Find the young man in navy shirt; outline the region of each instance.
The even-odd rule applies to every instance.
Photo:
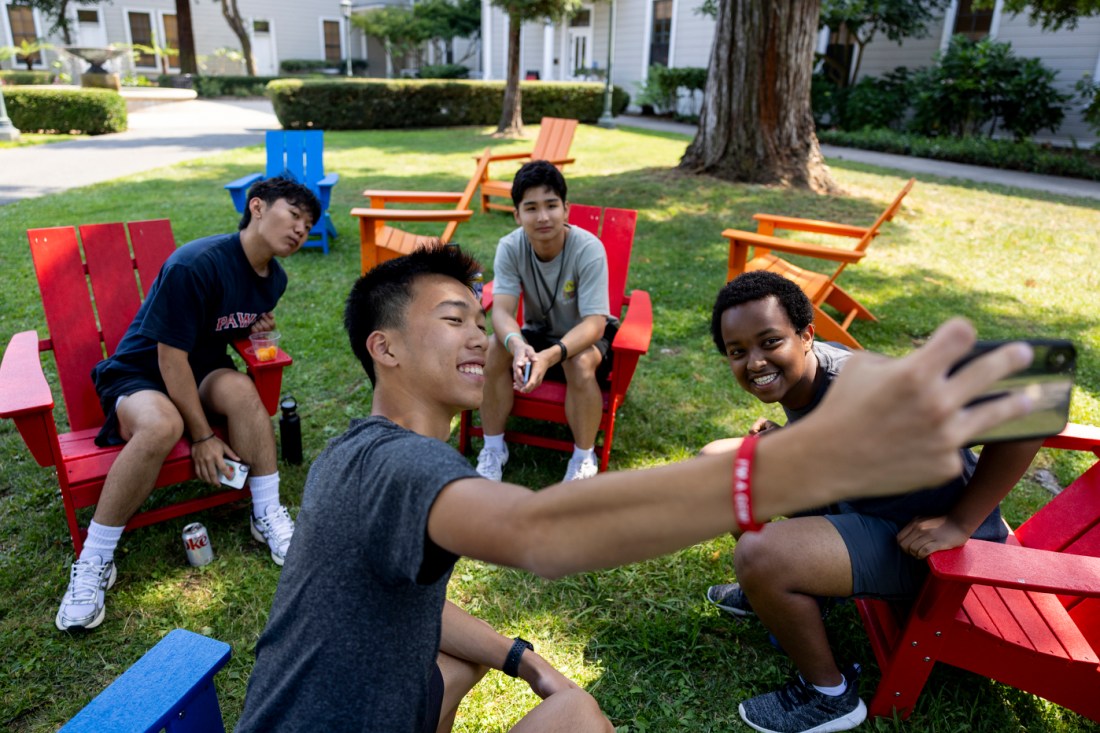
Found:
[[[283,177],[257,182],[248,192],[248,203],[236,233],[205,237],[182,246],[167,259],[115,353],[95,366],[92,375],[107,420],[96,441],[100,446],[125,444],[108,473],[81,555],[71,568],[70,581],[54,622],[59,630],[92,629],[105,618],[104,595],[117,578],[113,555],[125,524],[151,492],[163,461],[185,432],[192,444],[192,460],[199,479],[215,485],[232,472],[225,458],[250,464],[252,471],[248,481],[253,496],[252,536],[267,545],[274,562],[281,566],[295,526],[280,499],[273,427],[253,382],[235,368],[226,348],[236,338],[276,326],[272,312],[287,286],[287,275],[277,260],[298,251],[321,212],[317,199],[306,187]],[[211,418],[228,422],[228,442],[222,441],[211,428]]]

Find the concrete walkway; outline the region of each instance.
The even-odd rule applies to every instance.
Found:
[[[246,146],[264,144],[263,130],[280,127],[268,100],[221,101],[194,100],[143,107],[129,114],[129,131],[63,142],[0,150],[0,204],[56,193]]]
[[[130,112],[128,132],[92,137],[73,141],[0,150],[0,204],[51,194],[77,187],[89,185],[241,147],[263,144],[263,130],[279,128],[269,100],[197,100],[147,106]],[[827,159],[854,161],[921,174],[962,179],[1100,200],[1100,182],[1018,172],[824,145],[822,150]],[[615,119],[617,125],[694,135],[695,126],[650,118],[622,116]]]
[[[1043,191],[1056,194],[1100,200],[1100,181],[1096,181],[1036,174],[942,161],[828,145],[823,144],[820,149],[827,160],[846,160],[915,173],[1009,186],[1027,190]],[[615,118],[615,122],[620,126],[679,133],[694,136],[696,129],[694,125],[627,115]]]

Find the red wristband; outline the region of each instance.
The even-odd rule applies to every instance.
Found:
[[[753,434],[744,438],[735,455],[733,470],[732,491],[733,506],[736,521],[742,531],[759,531],[764,525],[753,520],[752,497],[752,469],[758,435]]]

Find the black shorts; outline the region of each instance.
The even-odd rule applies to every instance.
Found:
[[[618,330],[618,322],[609,319],[602,336],[593,344],[601,354],[601,362],[597,369],[596,378],[599,385],[605,389],[609,387],[613,356],[611,349],[611,344]],[[559,338],[542,331],[523,327],[521,333],[525,341],[537,351],[542,351],[555,345]],[[557,363],[550,367],[544,376],[544,380],[554,381],[563,383],[567,381],[561,364]]]
[[[439,666],[435,663],[429,682],[428,714],[425,720],[421,733],[435,733],[438,727],[441,715],[444,693],[444,681]]]

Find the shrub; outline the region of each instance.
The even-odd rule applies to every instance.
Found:
[[[819,128],[839,125],[842,114],[843,104],[846,91],[824,73],[820,72],[812,74],[811,85],[811,106],[815,124]]]
[[[280,79],[269,84],[267,90],[278,118],[284,128],[363,129],[428,127],[495,124],[499,120],[503,102],[504,82],[409,80],[314,80]],[[526,123],[534,123],[544,116],[565,117],[593,123],[601,116],[604,105],[604,85],[596,83],[521,82],[523,118]],[[629,95],[615,87],[612,110],[618,115],[629,104]]]
[[[939,56],[936,65],[917,74],[914,80],[915,91],[913,129],[923,134],[964,136],[978,134],[985,128],[991,137],[999,123],[1019,140],[1045,128],[1055,132],[1064,117],[1063,105],[1070,98],[1054,89],[1053,83],[1056,73],[1044,67],[1038,59],[1023,59],[1012,55],[1011,45],[986,39],[976,42],[957,35],[951,42],[946,53]]]
[[[842,110],[840,114],[839,124],[843,129],[852,130],[867,128],[899,128],[905,117],[911,94],[911,78],[906,67],[899,67],[879,77],[864,77],[846,90],[842,98]]]
[[[1076,149],[1052,149],[1031,142],[977,137],[956,138],[946,137],[926,137],[880,129],[855,131],[819,130],[817,134],[820,142],[844,146],[907,155],[1037,173],[1100,180],[1100,169],[1095,160]]]
[[[0,70],[0,84],[9,85],[48,85],[53,84],[57,77],[56,73],[49,71]]]
[[[639,104],[648,104],[654,106],[659,112],[676,112],[681,87],[692,93],[696,91],[704,92],[707,74],[707,68],[692,67],[672,68],[661,65],[651,65],[645,81],[642,85],[638,99]]]
[[[10,118],[15,126],[25,132],[47,132],[68,133],[77,131],[91,135],[125,131],[127,127],[126,101],[114,90],[88,89],[15,88],[4,92]]]
[[[1084,120],[1094,132],[1100,135],[1100,85],[1087,73],[1076,85],[1076,89],[1080,101],[1084,103],[1083,116]]]
[[[236,76],[194,75],[189,77],[191,86],[197,93],[199,97],[257,97],[264,96],[267,83],[283,77],[243,76]],[[158,79],[158,87],[170,87],[179,86],[179,77],[175,75],[161,75]]]
[[[287,74],[318,72],[324,69],[332,67],[331,63],[325,60],[319,59],[285,59],[280,62],[280,71]]]
[[[469,68],[460,64],[440,64],[438,65],[425,65],[420,67],[419,72],[420,78],[431,79],[464,79],[468,78],[469,72]]]

